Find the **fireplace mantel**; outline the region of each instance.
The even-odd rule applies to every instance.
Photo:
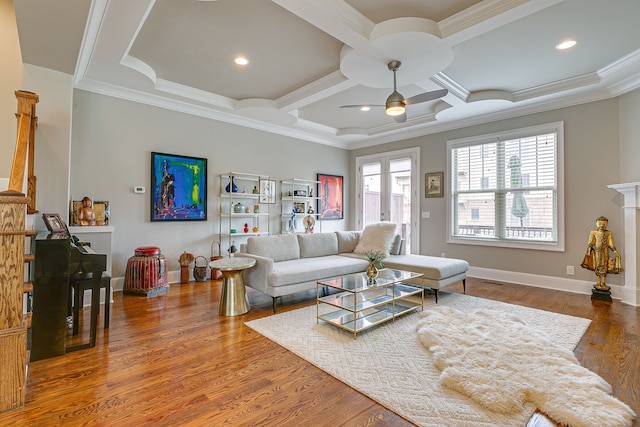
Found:
[[[623,262],[625,270],[624,285],[621,289],[621,296],[622,302],[636,306],[640,306],[640,285],[637,280],[640,276],[638,269],[638,250],[639,238],[638,219],[640,216],[640,182],[633,182],[631,183],[612,184],[607,187],[617,191],[623,195],[624,225],[623,223],[624,243]]]

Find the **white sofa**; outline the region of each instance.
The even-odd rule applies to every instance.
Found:
[[[276,302],[279,297],[307,290],[315,289],[318,280],[341,275],[365,271],[368,265],[367,259],[359,245],[362,232],[348,231],[291,235],[278,235],[250,237],[235,255],[237,257],[249,257],[256,260],[255,268],[243,271],[245,284],[272,297],[274,313],[276,308]],[[386,267],[424,273],[424,285],[434,290],[437,304],[437,290],[462,280],[465,291],[468,263],[464,260],[407,254],[403,254],[403,242],[399,235],[393,234],[386,252],[390,254],[383,261]]]

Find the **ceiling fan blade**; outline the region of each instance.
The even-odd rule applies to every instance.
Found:
[[[372,107],[384,107],[384,105],[372,104],[362,104],[360,105],[345,105],[338,107],[341,108],[353,108]]]
[[[415,104],[429,101],[437,99],[447,95],[449,90],[445,89],[442,89],[438,90],[422,93],[409,98],[406,98],[404,102],[406,106],[407,105]]]
[[[406,122],[407,118],[407,115],[405,114],[407,113],[396,116],[393,116],[394,121],[397,123],[402,123]]]

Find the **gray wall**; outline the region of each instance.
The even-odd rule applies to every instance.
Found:
[[[620,163],[618,98],[475,126],[351,152],[352,164],[357,156],[416,146],[421,146],[421,177],[427,172],[446,171],[446,141],[456,139],[564,120],[565,128],[564,150],[565,182],[565,252],[556,252],[499,248],[446,243],[446,198],[422,198],[421,211],[430,211],[431,219],[421,219],[421,254],[439,256],[444,252],[449,257],[467,259],[471,266],[554,277],[566,277],[566,265],[575,265],[575,275],[571,279],[593,280],[593,272],[583,269],[579,265],[585,252],[589,231],[595,227],[595,219],[602,214],[610,219],[609,227],[617,241],[618,247],[622,247],[622,224],[620,204],[617,191],[607,189],[608,184],[619,183],[619,167]],[[607,280],[612,284],[621,284],[621,275],[609,275]],[[356,179],[352,170],[351,183]],[[425,194],[422,187],[420,194]]]
[[[138,246],[159,246],[167,258],[170,270],[178,270],[178,258],[183,251],[208,257],[212,240],[219,240],[218,196],[220,189],[219,176],[231,171],[268,175],[277,182],[276,188],[280,192],[280,180],[294,178],[315,180],[317,172],[347,176],[350,167],[348,151],[281,136],[79,90],[74,90],[71,156],[70,193],[76,201],[87,194],[97,200],[109,200],[111,209],[111,224],[115,229],[113,236],[113,276],[123,276],[127,260]],[[150,222],[150,155],[152,151],[208,158],[208,220],[204,222]],[[280,233],[280,202],[271,206],[270,232]],[[349,228],[346,221],[324,221],[322,231]],[[133,194],[133,186],[147,187],[147,194]],[[350,200],[349,191],[345,189],[345,202]]]

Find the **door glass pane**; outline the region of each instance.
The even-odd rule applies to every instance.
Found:
[[[364,164],[362,168],[363,198],[363,226],[366,226],[367,224],[379,222],[381,217],[381,163],[374,163]]]
[[[411,244],[411,192],[411,159],[398,159],[389,161],[390,181],[390,195],[391,199],[389,203],[391,217],[390,221],[397,224],[397,231],[405,241],[405,247],[408,254],[410,252]]]

